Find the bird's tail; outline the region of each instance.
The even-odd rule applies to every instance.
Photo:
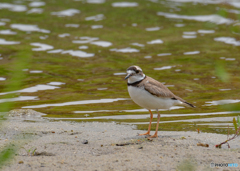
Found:
[[[192,105],[192,104],[185,101],[183,103],[184,106],[195,108],[197,106]]]

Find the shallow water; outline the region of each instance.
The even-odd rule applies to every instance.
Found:
[[[159,110],[162,115],[159,130],[199,130],[209,132],[226,133],[228,123],[232,129],[232,118],[239,115],[240,105],[239,95],[240,91],[239,73],[240,31],[239,17],[240,3],[236,1],[227,2],[223,0],[146,0],[133,2],[96,0],[81,1],[77,0],[53,1],[12,1],[3,0],[0,4],[0,94],[0,103],[13,101],[16,108],[32,108],[40,112],[47,113],[48,118],[77,121],[93,121],[114,122],[137,125],[138,129],[147,129],[149,120],[149,112],[133,103],[128,94],[125,78],[127,68],[132,65],[139,65],[143,70],[145,74],[163,83],[174,93],[197,107],[193,109],[182,107],[174,107],[169,110]],[[14,90],[4,91],[11,81],[11,69],[14,65],[15,60],[22,58],[22,68],[18,71],[24,73],[25,77],[22,81],[22,87]],[[155,130],[156,118],[155,110],[152,130]],[[25,60],[26,54],[30,54],[32,60]],[[7,99],[5,95],[12,95]]]

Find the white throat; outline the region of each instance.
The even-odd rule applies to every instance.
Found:
[[[142,75],[144,76],[139,75],[135,75],[128,78],[128,83],[131,83],[129,84],[143,80],[145,78],[145,74]]]

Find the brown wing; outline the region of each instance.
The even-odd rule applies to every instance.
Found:
[[[150,77],[148,77],[144,83],[143,82],[145,89],[146,90],[153,95],[158,96],[156,97],[176,98],[176,96],[165,86],[161,83],[155,80]]]
[[[179,100],[185,104],[189,105],[187,106],[195,107],[195,106],[187,102],[181,98],[175,95],[165,86],[161,83],[157,81],[150,77],[146,77],[148,78],[146,79],[145,80],[142,84],[144,84],[145,90],[146,90],[153,95],[157,96],[158,97],[166,98],[170,98],[174,100]]]

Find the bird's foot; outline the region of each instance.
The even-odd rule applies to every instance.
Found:
[[[155,134],[149,137],[147,138],[157,138],[158,136],[159,135]]]
[[[151,136],[150,135],[150,132],[145,132],[147,133],[139,134],[138,135],[138,136],[147,135]]]

